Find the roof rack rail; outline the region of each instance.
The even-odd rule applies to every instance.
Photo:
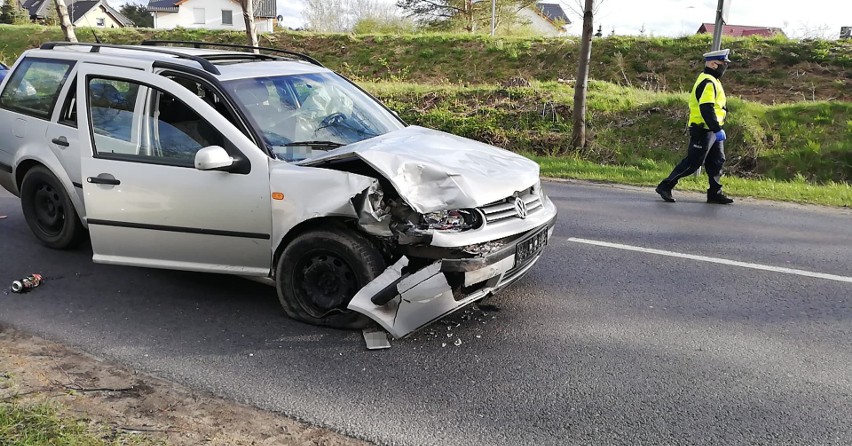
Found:
[[[288,55],[308,62],[317,66],[324,67],[319,61],[307,55],[297,52],[268,47],[223,43],[188,41],[156,40],[144,40],[141,45],[147,46],[170,45],[177,44],[189,46],[196,48],[220,47],[253,50],[261,50]]]
[[[41,45],[39,49],[50,50],[62,46],[86,46],[91,47],[90,53],[99,53],[101,48],[109,48],[147,52],[171,55],[179,58],[191,60],[199,63],[204,70],[212,74],[217,75],[221,74],[217,67],[209,61],[199,56],[185,54],[183,53],[155,48],[140,48],[139,46],[123,45],[104,44],[81,42],[49,42]]]

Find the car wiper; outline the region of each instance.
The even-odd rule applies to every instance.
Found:
[[[331,149],[343,146],[344,144],[332,141],[318,140],[313,140],[311,141],[300,141],[288,143],[281,145],[284,147],[301,146],[321,148],[326,148]]]

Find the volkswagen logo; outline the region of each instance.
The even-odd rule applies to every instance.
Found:
[[[528,213],[527,210],[526,203],[520,198],[516,198],[515,203],[515,209],[516,213],[519,218],[524,219],[526,218]]]

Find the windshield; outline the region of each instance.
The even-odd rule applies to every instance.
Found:
[[[267,146],[271,148],[277,158],[289,161],[298,161],[338,147],[374,137],[404,127],[400,121],[373,99],[344,79],[331,72],[243,79],[224,82],[225,86],[248,113],[261,132]]]

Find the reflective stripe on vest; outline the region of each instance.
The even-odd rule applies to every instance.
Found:
[[[706,73],[701,73],[698,77],[693,87],[688,101],[690,113],[689,120],[690,125],[695,124],[703,126],[705,128],[709,128],[702,117],[700,111],[699,105],[707,103],[714,104],[714,109],[717,120],[720,125],[724,125],[726,114],[726,97],[721,82],[715,77]],[[696,96],[698,88],[705,81],[709,81],[705,86],[702,92],[700,98]]]

